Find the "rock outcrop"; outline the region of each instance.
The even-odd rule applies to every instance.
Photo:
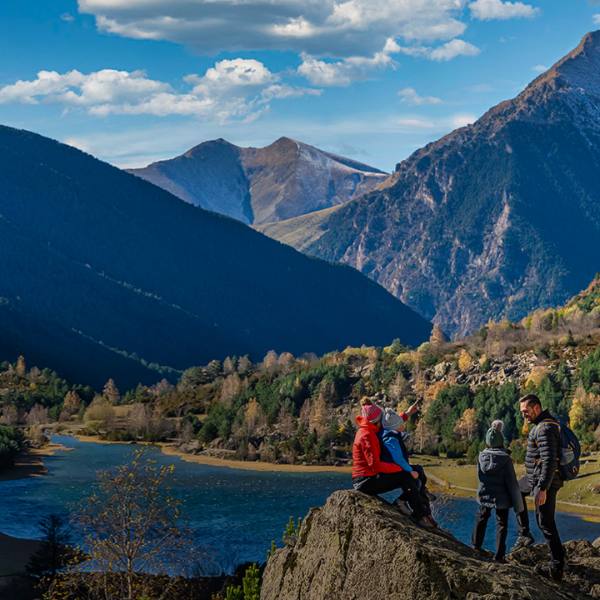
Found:
[[[600,551],[588,542],[571,542],[567,543],[569,564],[564,583],[559,585],[533,573],[532,564],[546,560],[546,547],[539,546],[516,553],[508,564],[500,565],[479,559],[469,547],[441,533],[419,528],[384,501],[352,491],[340,491],[333,494],[322,508],[312,509],[302,525],[295,543],[275,552],[268,561],[264,575],[261,600],[446,600],[454,599],[479,600],[559,600],[600,597]]]

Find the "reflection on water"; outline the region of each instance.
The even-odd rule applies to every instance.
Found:
[[[228,570],[243,561],[263,561],[273,539],[280,544],[283,530],[290,516],[303,517],[310,507],[320,506],[333,491],[350,487],[349,475],[332,473],[273,473],[238,470],[188,463],[175,457],[165,456],[155,447],[147,450],[159,464],[175,464],[175,492],[185,501],[184,514],[199,546],[206,549],[220,569]],[[136,446],[81,443],[70,437],[55,436],[54,441],[74,449],[69,452],[61,452],[45,460],[49,471],[47,476],[0,483],[0,530],[12,536],[33,538],[39,536],[37,524],[41,517],[48,514],[74,511],[91,490],[95,482],[95,472],[128,462],[135,450]],[[475,501],[463,499],[447,499],[439,507],[437,517],[442,525],[453,532],[462,541],[468,544],[476,506]],[[600,537],[600,524],[561,513],[558,519],[561,532],[565,539]],[[493,547],[493,519],[488,530],[487,545]],[[512,516],[509,544],[515,539],[515,524]]]

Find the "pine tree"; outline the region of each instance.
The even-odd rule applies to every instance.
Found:
[[[243,588],[244,600],[260,600],[260,593],[261,581],[260,572],[257,565],[253,564],[247,569],[242,582]]]

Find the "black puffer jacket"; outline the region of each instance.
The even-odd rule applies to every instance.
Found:
[[[561,447],[559,422],[545,409],[530,426],[526,456],[525,460],[527,476],[531,489],[538,488],[542,490],[547,490],[551,488],[560,488],[563,484],[559,469]]]
[[[503,448],[488,448],[480,453],[478,461],[478,475],[479,481],[478,494],[478,502],[483,506],[500,509],[507,509],[513,507],[516,513],[523,511],[524,507],[512,460],[508,451]]]

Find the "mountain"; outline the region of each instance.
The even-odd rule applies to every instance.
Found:
[[[491,319],[519,319],[535,308],[560,305],[588,284],[600,266],[600,55],[600,31],[586,35],[579,46],[533,82],[517,98],[500,103],[472,125],[457,130],[419,150],[398,165],[392,177],[376,191],[351,202],[305,228],[295,228],[292,243],[312,255],[354,266],[454,337],[472,332]],[[278,231],[290,232],[282,222]]]
[[[265,148],[241,148],[221,139],[202,143],[179,157],[154,163],[142,169],[130,169],[131,173],[143,178],[194,205],[235,218],[249,224],[263,224],[295,217],[344,203],[373,189],[386,178],[386,174],[374,168],[355,161],[325,152],[306,144],[283,137]]]
[[[428,337],[431,325],[356,270],[310,258],[259,233],[237,221],[191,206],[157,187],[75,149],[29,132],[0,126],[0,358],[13,360],[21,352],[33,363],[46,365],[73,381],[100,385],[111,375],[123,387],[175,376],[177,371],[229,355],[263,356],[267,350],[319,353],[351,344],[384,344],[397,337],[412,345]]]

